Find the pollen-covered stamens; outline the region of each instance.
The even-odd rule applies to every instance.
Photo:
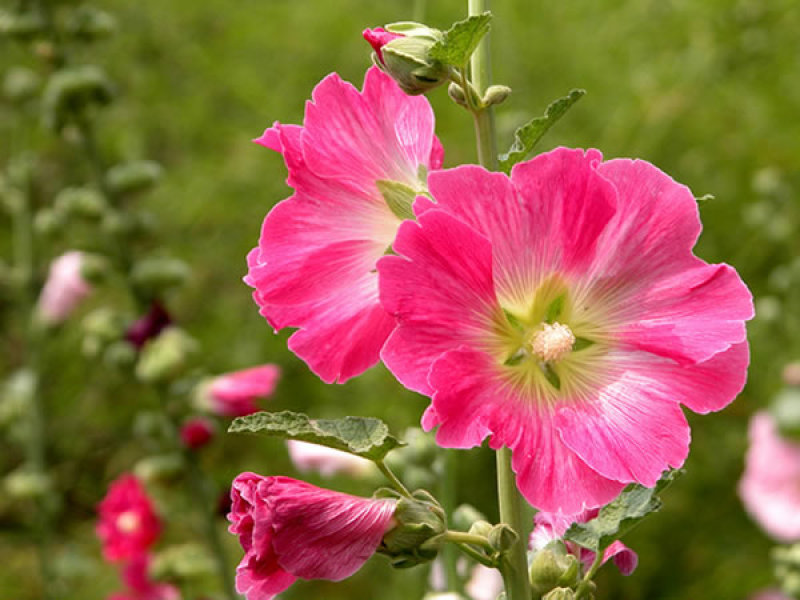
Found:
[[[122,513],[116,518],[116,525],[119,530],[124,533],[131,533],[139,529],[140,525],[140,516],[134,511],[129,510]]]
[[[560,360],[571,351],[576,339],[569,327],[557,322],[551,323],[543,323],[542,328],[536,331],[531,338],[530,347],[533,354],[541,360],[545,362],[555,362]]]

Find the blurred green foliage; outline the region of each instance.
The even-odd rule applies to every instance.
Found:
[[[665,495],[665,508],[624,538],[640,555],[639,569],[627,579],[607,568],[598,581],[601,598],[620,600],[736,600],[770,583],[769,541],[746,516],[736,495],[749,416],[778,392],[782,365],[800,356],[800,132],[799,13],[795,0],[573,0],[494,0],[494,80],[515,90],[498,112],[502,149],[510,144],[513,130],[575,86],[589,93],[548,134],[539,150],[561,145],[601,148],[606,157],[629,156],[649,160],[700,195],[715,195],[700,206],[705,228],[696,251],[704,260],[733,264],[755,293],[758,316],[750,325],[752,360],[749,385],[737,401],[719,415],[690,416],[694,440],[686,474]],[[249,142],[274,121],[299,123],[313,86],[331,70],[360,85],[370,52],[359,34],[363,28],[412,17],[412,0],[153,1],[107,0],[97,3],[118,18],[118,34],[70,58],[76,64],[99,64],[114,82],[117,101],[98,118],[99,145],[112,162],[152,159],[164,165],[163,182],[152,193],[134,200],[140,209],[155,215],[162,244],[194,269],[189,285],[167,299],[177,320],[200,342],[209,371],[222,372],[265,362],[280,363],[285,375],[268,408],[302,411],[320,417],[375,414],[399,431],[417,423],[427,400],[403,390],[381,366],[342,386],[324,386],[286,348],[287,332],[274,336],[259,314],[244,283],[245,255],[257,240],[260,221],[272,205],[289,194],[281,157]],[[93,529],[94,508],[110,480],[148,452],[132,434],[134,415],[159,403],[153,393],[99,364],[75,358],[81,339],[76,320],[47,348],[44,393],[47,400],[49,453],[57,467],[53,477],[65,494],[55,554],[64,600],[103,598],[118,587],[115,571],[101,564]],[[54,140],[32,110],[0,100],[0,165],[31,150],[43,155],[42,196],[54,195],[47,182],[81,185],[88,169]],[[414,599],[423,595],[425,570],[394,572],[378,557],[355,577],[340,584],[317,582],[296,584],[282,598]],[[38,597],[34,554],[22,524],[25,509],[0,496],[0,596],[28,600]],[[280,441],[229,435],[203,452],[203,461],[222,488],[241,470],[295,475]],[[431,95],[448,166],[475,161],[472,125],[467,114],[439,90]],[[460,453],[461,496],[495,519],[492,457],[485,449]],[[0,38],[0,67],[5,81],[17,67],[38,68],[24,47]],[[184,543],[197,528],[187,506],[172,504],[166,543]],[[2,376],[18,366],[19,329],[11,315],[3,314]],[[426,22],[441,29],[465,15],[465,1],[427,2]],[[7,473],[23,460],[12,435],[0,440],[0,472]],[[187,587],[188,599],[214,593],[215,580]],[[10,253],[8,218],[0,216],[0,251]],[[369,494],[368,485],[337,481],[338,488]],[[36,85],[27,72],[15,71],[18,85]],[[241,556],[234,538],[226,536],[232,558]],[[115,300],[100,294],[94,304]],[[55,240],[46,256],[61,249]]]

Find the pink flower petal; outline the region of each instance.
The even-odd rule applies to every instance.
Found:
[[[415,222],[407,222],[402,225],[394,245],[395,250],[406,258],[388,256],[379,261],[381,296],[384,308],[398,319],[398,326],[385,345],[381,356],[386,365],[406,387],[424,393],[431,393],[427,378],[431,363],[442,353],[466,341],[475,341],[474,335],[486,327],[493,311],[499,310],[493,293],[491,251],[488,241],[472,229],[442,211],[430,210],[419,217],[419,223],[424,225],[424,231]]]

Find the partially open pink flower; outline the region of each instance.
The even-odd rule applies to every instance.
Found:
[[[91,286],[84,278],[82,274],[82,268],[84,261],[84,254],[79,251],[70,251],[54,259],[50,266],[47,279],[42,289],[38,304],[38,312],[41,319],[50,324],[57,324],[66,320],[79,304],[91,292]]]
[[[382,303],[400,322],[382,352],[383,361],[405,386],[433,397],[422,424],[428,430],[438,426],[436,441],[444,447],[470,448],[491,436],[490,446],[511,448],[520,490],[533,505],[545,511],[572,514],[607,503],[630,481],[653,487],[666,468],[680,466],[687,456],[690,432],[680,404],[702,414],[726,407],[744,386],[749,356],[744,321],[754,315],[750,293],[731,266],[706,264],[691,253],[701,228],[696,202],[690,191],[647,162],[619,159],[603,163],[600,152],[560,148],[515,166],[510,177],[472,165],[430,174],[429,187],[435,203],[423,197],[416,201],[417,221],[402,224],[393,248],[399,256],[386,256],[379,263]]]
[[[125,473],[112,483],[107,494],[98,506],[99,520],[95,530],[102,542],[104,559],[111,561],[128,560],[147,552],[160,535],[161,523],[143,486],[135,476]]]
[[[752,418],[749,431],[750,445],[747,453],[745,470],[739,485],[739,492],[746,509],[756,522],[770,535],[776,539],[785,542],[792,542],[800,540],[800,443],[784,439],[779,433],[773,418],[767,412],[759,412]]]
[[[345,381],[377,363],[379,351],[395,323],[379,304],[375,263],[389,249],[402,219],[395,213],[410,215],[410,203],[415,193],[425,189],[427,171],[441,167],[442,149],[434,134],[433,111],[425,98],[404,95],[391,78],[374,67],[367,72],[362,93],[333,73],[317,85],[306,108],[303,126],[275,124],[255,141],[282,154],[289,171],[288,183],[296,190],[293,196],[273,207],[263,223],[259,244],[248,256],[249,271],[244,281],[255,289],[253,294],[262,314],[276,330],[286,327],[300,328],[289,338],[289,346],[324,382]],[[388,205],[381,188],[394,200],[394,210]]]
[[[230,532],[238,536],[245,554],[237,569],[236,583],[237,591],[249,600],[267,600],[288,588],[297,578],[339,581],[353,574],[375,553],[385,533],[393,527],[395,500],[380,500],[360,498],[316,487],[304,482],[285,477],[263,477],[253,473],[243,473],[234,480],[232,488],[232,510],[228,517],[231,522]]]
[[[535,550],[541,550],[551,542],[562,538],[571,525],[577,522],[584,523],[596,517],[599,509],[590,509],[575,515],[564,515],[560,513],[552,513],[540,512],[535,515],[534,520],[535,526],[530,538],[530,549]],[[611,559],[623,575],[631,575],[638,565],[638,557],[636,553],[620,541],[615,541],[604,551],[601,565]],[[570,542],[566,542],[567,549],[581,561],[586,569],[590,568],[596,557],[595,553]]]
[[[175,586],[154,581],[150,578],[148,570],[150,559],[149,555],[142,553],[132,558],[126,565],[123,571],[123,577],[127,589],[125,593],[112,594],[108,600],[180,600],[180,592]]]
[[[404,37],[403,35],[386,31],[384,28],[380,27],[369,29],[365,29],[362,33],[365,40],[371,45],[377,56],[379,61],[383,62],[383,58],[381,48],[392,40],[397,38]]]
[[[290,439],[287,443],[289,455],[296,469],[302,473],[315,471],[324,477],[329,477],[339,473],[344,473],[351,476],[357,477],[365,475],[374,469],[372,461],[341,451],[317,444],[309,443]]]
[[[198,401],[201,406],[218,415],[234,417],[247,415],[259,411],[257,399],[272,396],[281,374],[280,367],[272,363],[260,366],[241,370],[218,376],[208,382],[202,384],[198,392]]]

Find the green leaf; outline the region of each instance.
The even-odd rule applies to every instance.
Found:
[[[414,189],[401,183],[390,180],[377,180],[376,184],[386,203],[394,215],[402,220],[415,219],[412,206],[417,194]]]
[[[443,37],[432,46],[429,52],[430,58],[445,64],[461,68],[465,67],[482,38],[488,33],[492,16],[490,12],[485,12],[479,15],[473,15],[464,20],[454,23],[452,27],[444,32]]]
[[[284,411],[279,413],[261,412],[236,418],[227,430],[232,433],[245,432],[261,433],[270,436],[313,443],[343,451],[375,461],[381,460],[393,449],[404,446],[406,444],[389,434],[388,426],[379,419],[362,417],[345,417],[341,419],[311,419],[305,414]]]
[[[504,172],[509,174],[513,165],[521,161],[529,154],[544,135],[567,111],[572,105],[585,95],[585,90],[574,89],[566,96],[553,101],[547,108],[544,115],[533,119],[516,130],[514,142],[508,152],[499,158],[500,169]]]
[[[615,500],[600,509],[597,517],[585,523],[574,523],[567,531],[564,538],[597,553],[601,552],[626,533],[647,515],[660,509],[663,504],[657,495],[683,473],[682,469],[666,471],[654,488],[647,488],[638,484],[628,485]]]

